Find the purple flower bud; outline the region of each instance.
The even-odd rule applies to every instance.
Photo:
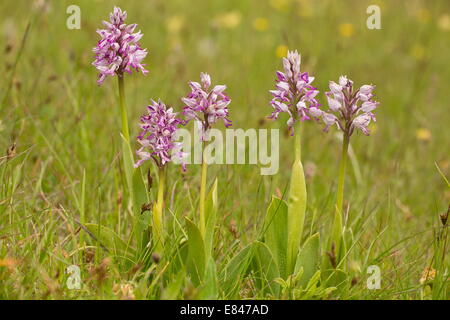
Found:
[[[340,75],[339,81],[339,85],[342,87],[346,86],[348,82],[347,76],[343,75],[341,77]]]
[[[342,87],[349,87],[353,85],[353,81],[349,80],[346,75],[342,75],[341,77],[340,75],[339,81],[339,85]]]
[[[203,86],[206,90],[210,87],[211,83],[211,79],[209,75],[205,73],[201,73],[200,75],[201,81],[203,85]]]
[[[127,16],[126,12],[115,6],[114,11],[110,15],[110,22],[103,21],[103,25],[107,28],[96,31],[101,37],[93,51],[95,54],[95,61],[91,64],[96,67],[99,72],[98,84],[101,85],[107,76],[121,75],[125,72],[132,73],[132,70],[140,71],[144,74],[148,73],[141,61],[147,56],[147,50],[141,48],[138,42],[143,36],[141,32],[133,33],[137,25],[136,24],[128,25],[124,23]]]

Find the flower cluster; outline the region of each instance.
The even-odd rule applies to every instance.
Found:
[[[359,89],[355,90],[353,86],[353,81],[349,80],[346,76],[341,76],[338,83],[331,81],[329,85],[330,91],[326,93],[329,109],[328,113],[317,108],[310,108],[310,114],[317,119],[321,118],[326,125],[324,130],[327,131],[332,125],[336,124],[338,128],[349,136],[351,136],[355,128],[361,130],[365,135],[369,134],[368,126],[371,120],[376,121],[375,116],[372,111],[380,104],[374,100],[373,92],[375,85],[362,85]]]
[[[302,120],[309,120],[309,109],[313,107],[318,107],[319,104],[315,97],[320,92],[310,84],[315,80],[306,72],[302,73],[300,70],[301,58],[297,51],[288,51],[287,57],[283,59],[284,72],[277,71],[277,77],[276,90],[269,91],[273,97],[270,103],[274,110],[269,118],[276,120],[281,112],[285,112],[289,114],[289,119],[287,124],[292,133],[295,122]]]
[[[141,129],[143,130],[137,139],[141,146],[141,148],[136,152],[140,159],[135,165],[135,167],[139,167],[144,161],[153,159],[159,167],[163,167],[166,163],[176,159],[180,161],[185,157],[181,147],[182,143],[175,142],[175,134],[178,126],[182,121],[176,117],[178,113],[174,113],[172,108],[167,109],[165,104],[161,101],[156,102],[152,99],[150,104],[147,108],[148,114],[141,116]]]
[[[140,32],[133,33],[137,26],[136,24],[124,24],[128,13],[115,6],[114,12],[110,14],[110,22],[102,21],[106,29],[96,30],[101,37],[93,51],[96,55],[93,64],[99,72],[98,84],[101,85],[107,76],[121,75],[125,72],[132,73],[133,67],[136,71],[140,71],[144,74],[148,73],[141,61],[147,56],[147,50],[141,48],[138,42],[144,35]]]
[[[191,91],[187,97],[182,98],[182,101],[185,105],[183,109],[183,113],[187,121],[194,119],[200,122],[202,131],[202,140],[204,135],[211,127],[215,123],[220,119],[222,119],[226,127],[231,126],[231,122],[228,118],[228,106],[232,100],[224,93],[226,86],[224,85],[216,85],[210,91],[211,79],[209,75],[205,73],[200,73],[201,83],[195,82],[189,82],[189,84]]]

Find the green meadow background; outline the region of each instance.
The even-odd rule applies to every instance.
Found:
[[[209,186],[217,176],[219,183],[219,217],[216,238],[215,258],[219,272],[238,250],[258,237],[271,195],[286,196],[293,157],[292,139],[285,130],[286,116],[276,123],[265,119],[271,112],[269,90],[274,87],[276,70],[282,69],[281,60],[289,48],[302,53],[302,69],[315,76],[322,104],[329,81],[345,74],[358,85],[376,83],[377,122],[371,125],[372,136],[354,135],[351,142],[351,162],[347,175],[345,201],[349,209],[345,218],[358,240],[347,260],[353,281],[348,290],[331,293],[324,299],[430,299],[430,285],[420,280],[426,268],[432,266],[433,252],[440,223],[439,215],[446,212],[450,201],[450,190],[443,176],[450,176],[449,90],[450,80],[450,3],[446,1],[316,0],[210,0],[86,1],[2,0],[0,6],[0,291],[0,299],[123,299],[196,298],[197,290],[188,279],[182,279],[179,292],[171,291],[176,271],[151,265],[156,277],[136,261],[125,261],[113,256],[81,229],[77,221],[83,211],[86,221],[110,228],[124,241],[131,239],[132,213],[123,193],[123,172],[120,153],[120,121],[116,78],[108,78],[101,87],[97,86],[92,49],[98,40],[97,30],[116,4],[128,12],[127,23],[137,23],[144,36],[140,42],[150,52],[145,60],[149,75],[134,74],[125,78],[129,125],[132,137],[137,136],[139,118],[151,98],[160,98],[176,110],[182,107],[180,98],[188,92],[188,80],[198,81],[200,72],[210,73],[214,84],[226,84],[231,98],[230,113],[234,128],[277,128],[281,129],[279,173],[261,177],[259,165],[210,165],[208,175]],[[325,134],[318,124],[304,123],[302,154],[308,190],[305,236],[317,232],[328,236],[332,222],[341,144],[335,129]],[[166,192],[166,218],[173,237],[182,238],[184,233],[175,222],[185,215],[196,219],[200,180],[200,165],[190,165],[184,174],[178,166],[170,165]],[[66,7],[75,3],[81,8],[81,30],[69,30],[66,26]],[[68,290],[66,268],[73,263],[81,267],[82,290]],[[367,267],[374,264],[382,268],[381,290],[366,289]],[[247,277],[239,280],[238,299],[264,298]],[[366,8],[372,4],[380,5],[382,30],[368,30]],[[227,298],[219,283],[219,298]]]

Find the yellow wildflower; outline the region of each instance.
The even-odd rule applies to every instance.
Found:
[[[236,28],[240,23],[241,21],[242,16],[240,12],[238,11],[231,11],[218,15],[214,20],[214,24],[219,27],[230,29]]]
[[[339,34],[343,37],[347,38],[352,37],[355,31],[353,24],[349,23],[343,23],[339,25]]]
[[[450,15],[448,14],[443,14],[438,20],[438,26],[441,30],[446,31],[450,31]]]
[[[416,136],[419,141],[423,141],[426,142],[430,141],[432,136],[430,131],[428,129],[424,128],[419,128],[416,132]]]
[[[260,17],[253,20],[253,26],[255,30],[260,31],[266,31],[268,28],[268,20],[265,18]]]
[[[276,55],[278,58],[282,58],[286,56],[288,51],[288,47],[284,45],[279,45],[276,49]]]

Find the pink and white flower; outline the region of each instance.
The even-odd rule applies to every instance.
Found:
[[[330,80],[329,87],[330,91],[325,93],[328,101],[329,111],[315,110],[312,112],[317,120],[321,118],[325,125],[324,131],[327,131],[332,125],[336,124],[339,129],[343,131],[349,136],[353,133],[355,128],[359,130],[366,135],[370,134],[368,127],[371,121],[376,121],[375,115],[371,112],[378,108],[379,102],[375,101],[373,93],[375,85],[364,85],[355,90],[353,86],[353,81],[349,80],[346,76],[341,76],[338,83]]]
[[[122,11],[119,7],[114,7],[114,11],[110,15],[110,22],[103,21],[105,28],[96,31],[101,37],[93,51],[95,54],[95,60],[92,64],[96,67],[99,72],[99,78],[97,82],[100,86],[107,76],[112,76],[117,75],[122,76],[124,72],[130,73],[134,70],[147,74],[148,72],[142,63],[147,54],[147,49],[142,49],[138,41],[142,38],[143,34],[139,31],[135,32],[137,25],[133,24],[128,25],[124,23],[127,16],[126,11]]]
[[[310,112],[311,108],[317,108],[319,104],[315,97],[320,92],[310,84],[315,80],[306,72],[302,73],[300,70],[301,62],[301,58],[297,51],[288,51],[287,57],[283,58],[283,64],[284,72],[277,71],[276,90],[269,91],[273,97],[270,103],[274,110],[268,118],[277,119],[280,113],[288,113],[289,117],[287,124],[290,131],[293,135],[293,128],[295,123],[300,120],[310,120]]]
[[[195,82],[189,82],[189,85],[192,91],[186,96],[181,99],[184,104],[183,113],[186,119],[186,123],[193,119],[201,122],[201,133],[202,139],[204,139],[208,130],[218,121],[222,120],[227,128],[232,125],[228,117],[229,113],[228,106],[232,100],[224,93],[227,87],[224,85],[217,85],[210,89],[211,85],[211,77],[206,73],[201,73],[200,76],[201,83]]]
[[[173,112],[173,108],[167,108],[165,104],[161,101],[156,102],[152,99],[150,104],[147,108],[147,113],[141,117],[141,126],[142,131],[138,137],[137,140],[141,147],[136,153],[140,158],[134,167],[139,167],[144,162],[148,160],[153,159],[160,168],[167,163],[176,159],[182,163],[185,154],[182,150],[182,142],[175,142],[177,127],[183,122],[177,118],[177,113]],[[185,169],[185,163],[182,168]]]

